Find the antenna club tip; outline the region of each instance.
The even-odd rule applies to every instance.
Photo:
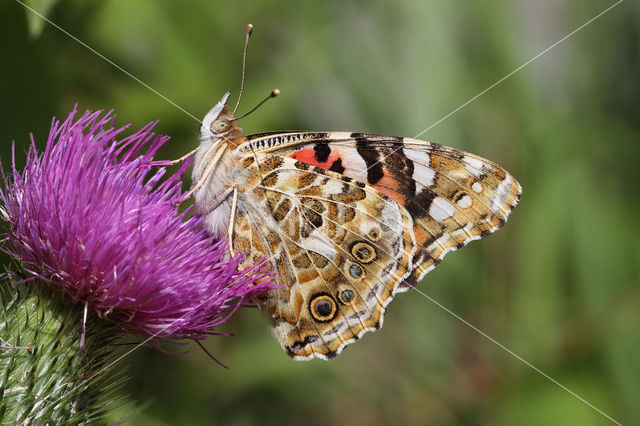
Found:
[[[280,90],[276,88],[276,89],[273,90],[271,94],[271,97],[275,97],[279,95],[280,94]]]
[[[254,26],[253,25],[249,23],[247,26],[247,33],[250,35],[253,30]]]

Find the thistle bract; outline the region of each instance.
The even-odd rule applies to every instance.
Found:
[[[203,338],[208,330],[226,320],[230,314],[252,297],[273,287],[267,265],[261,262],[248,270],[237,270],[243,255],[227,256],[227,242],[217,242],[205,233],[200,218],[189,215],[188,210],[179,214],[177,206],[184,196],[181,187],[182,177],[190,162],[185,162],[175,174],[165,177],[166,169],[153,162],[153,156],[169,138],[155,135],[152,130],[156,123],[151,123],[129,136],[121,137],[128,126],[115,129],[113,113],[85,112],[77,121],[75,109],[63,123],[54,119],[44,152],[38,152],[32,139],[24,171],[17,170],[14,159],[10,173],[4,173],[4,184],[0,192],[3,215],[8,224],[5,235],[5,250],[19,261],[26,273],[59,287],[74,301],[80,302],[129,331],[165,338]],[[37,285],[28,281],[19,285]]]

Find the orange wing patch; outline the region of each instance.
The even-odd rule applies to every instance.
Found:
[[[332,147],[324,142],[311,147],[292,152],[289,157],[324,169],[336,172],[368,184],[383,194],[391,198],[402,205],[406,205],[406,198],[401,191],[401,184],[392,174],[385,174],[375,183],[370,182],[367,176],[367,165],[361,160],[362,164],[358,164],[358,159],[353,159],[354,151],[352,147],[344,148]]]

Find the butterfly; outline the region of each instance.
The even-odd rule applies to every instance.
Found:
[[[378,330],[382,325],[386,307],[396,294],[411,289],[450,252],[500,229],[521,197],[521,185],[499,165],[478,156],[434,143],[408,138],[349,132],[271,132],[245,136],[226,106],[229,96],[228,92],[206,115],[201,125],[201,143],[195,154],[192,191],[197,209],[204,215],[208,232],[220,237],[228,237],[233,250],[248,254],[241,266],[246,267],[267,257],[276,275],[276,283],[282,287],[263,294],[255,301],[269,319],[276,338],[286,353],[296,360],[335,358],[348,345],[360,339],[366,332]]]

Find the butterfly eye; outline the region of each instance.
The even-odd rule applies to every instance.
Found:
[[[310,303],[310,310],[314,319],[320,322],[327,322],[333,319],[337,312],[337,307],[332,297],[325,293],[321,293],[312,299]]]
[[[360,241],[352,244],[351,249],[351,253],[356,259],[362,263],[366,264],[370,263],[376,259],[376,252],[374,247],[366,242]]]
[[[231,128],[231,124],[228,120],[224,119],[218,119],[214,121],[213,121],[210,127],[211,131],[215,133],[223,133],[227,131]]]
[[[340,300],[344,303],[346,304],[353,300],[354,296],[354,292],[351,290],[346,289],[348,290],[343,290],[340,294]]]

